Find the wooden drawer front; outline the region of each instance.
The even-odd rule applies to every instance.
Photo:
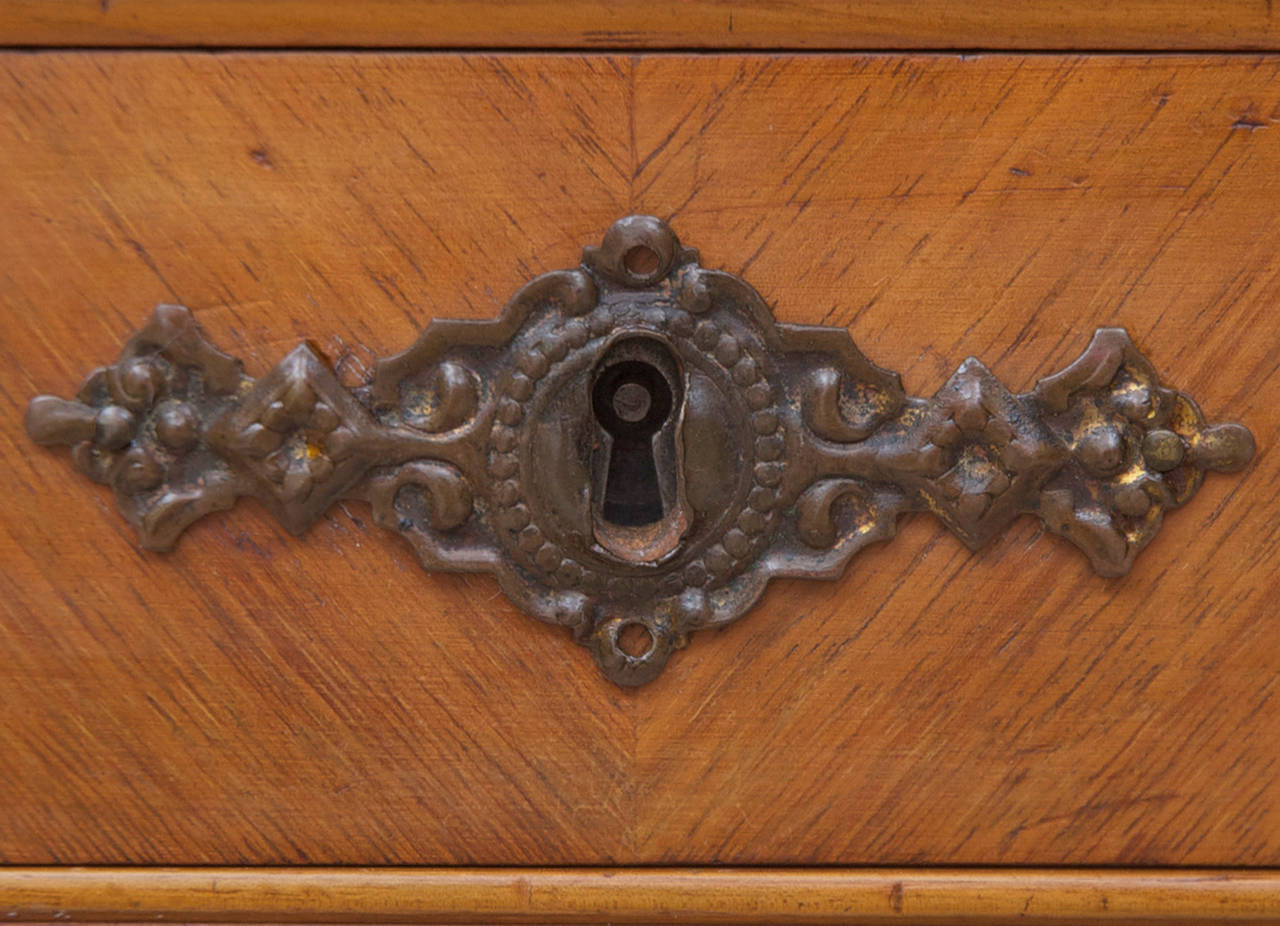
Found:
[[[1280,57],[686,56],[11,52],[0,55],[0,520],[0,861],[8,863],[336,864],[881,863],[1280,865],[1280,547],[1277,540],[1280,254]],[[746,619],[676,655],[660,681],[635,691],[612,687],[562,632],[521,615],[486,577],[423,574],[411,550],[348,503],[294,539],[252,502],[200,522],[168,556],[141,552],[104,489],[81,480],[64,454],[35,447],[21,430],[26,401],[39,391],[67,394],[163,301],[190,305],[209,336],[261,375],[301,338],[314,338],[352,385],[437,315],[489,318],[528,275],[577,263],[581,248],[627,212],[660,214],[713,266],[745,275],[785,320],[847,326],[864,351],[927,396],[971,353],[1017,390],[1074,359],[1098,325],[1124,325],[1170,383],[1198,397],[1210,417],[1244,420],[1258,438],[1258,459],[1241,477],[1211,477],[1122,580],[1098,578],[1081,555],[1026,520],[974,555],[930,517],[906,518],[894,542],[862,553],[840,582],[777,581]]]

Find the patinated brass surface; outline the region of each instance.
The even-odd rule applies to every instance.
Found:
[[[410,349],[379,362],[367,386],[347,390],[311,346],[300,345],[261,381],[244,376],[240,363],[206,341],[187,308],[162,304],[113,365],[91,373],[74,401],[40,395],[29,404],[27,431],[40,444],[68,444],[82,473],[110,485],[148,550],[168,550],[191,522],[251,494],[298,534],[338,498],[367,499],[378,523],[412,542],[427,570],[491,572],[514,603],[539,619],[568,627],[614,683],[637,686],[655,678],[691,631],[723,625],[743,615],[773,576],[836,578],[858,549],[891,536],[903,512],[929,510],[974,549],[1026,512],[1078,546],[1102,575],[1122,575],[1158,531],[1165,511],[1188,502],[1208,470],[1237,471],[1253,457],[1253,437],[1242,424],[1208,424],[1191,398],[1164,386],[1122,328],[1100,328],[1080,359],[1025,394],[1013,395],[977,359],[968,358],[932,398],[908,397],[897,376],[867,361],[843,329],[778,324],[756,291],[734,275],[703,269],[664,222],[634,215],[616,223],[575,269],[546,274],[525,285],[493,322],[434,321]]]

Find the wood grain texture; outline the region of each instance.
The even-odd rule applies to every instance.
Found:
[[[0,463],[0,860],[13,864],[1097,864],[1280,865],[1280,620],[1279,378],[1280,216],[1272,186],[1280,152],[1280,57],[744,56],[8,53],[0,62]],[[528,275],[573,264],[615,217],[642,210],[664,216],[709,265],[745,275],[787,321],[847,325],[866,353],[927,395],[970,353],[1017,390],[1075,358],[1096,325],[1124,325],[1170,382],[1254,430],[1260,454],[1244,475],[1211,479],[1120,581],[1097,578],[1077,552],[1024,522],[975,555],[930,517],[907,518],[894,542],[862,553],[840,583],[777,581],[746,620],[677,654],[661,680],[639,691],[616,690],[561,632],[520,615],[487,578],[423,574],[411,552],[354,504],[336,508],[298,540],[251,503],[200,522],[169,555],[144,554],[102,488],[79,478],[66,455],[32,446],[20,424],[30,395],[71,390],[164,300],[189,304],[210,336],[260,376],[302,337],[315,339],[352,383],[437,315],[488,318]]]
[[[54,46],[256,46],[467,48],[608,48],[921,49],[1136,49],[1263,50],[1280,48],[1280,23],[1267,0],[986,0],[958,3],[947,0],[861,0],[856,4],[837,0],[764,0],[534,0],[515,3],[489,0],[227,0],[8,0],[0,8],[0,44]]]
[[[152,869],[0,868],[0,914],[8,921],[106,921],[430,923],[810,924],[841,923],[955,924],[1176,923],[1280,923],[1280,872],[1211,870],[1003,870],[890,869],[868,870],[794,869],[240,869]]]

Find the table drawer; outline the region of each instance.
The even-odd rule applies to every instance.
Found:
[[[1280,58],[1270,56],[210,53],[80,51],[0,53],[0,497],[0,861],[10,864],[701,865],[1280,865],[1280,598],[1276,439],[1280,416],[1280,215],[1272,189],[1280,156]],[[1170,384],[1196,397],[1210,419],[1242,420],[1256,435],[1257,459],[1239,476],[1212,476],[1122,578],[1099,578],[1080,554],[1026,517],[975,554],[930,516],[905,517],[894,540],[859,554],[839,581],[777,580],[741,622],[697,635],[652,685],[618,689],[562,631],[525,617],[488,577],[422,572],[412,551],[357,503],[337,504],[298,539],[252,501],[200,521],[167,555],[143,552],[104,488],[81,479],[63,453],[35,446],[21,428],[27,401],[38,393],[72,394],[86,371],[109,362],[158,301],[186,304],[210,338],[261,377],[300,339],[312,339],[348,386],[363,383],[374,359],[406,348],[433,317],[491,318],[530,275],[574,264],[615,218],[640,211],[665,218],[708,265],[744,276],[784,322],[846,326],[865,354],[928,396],[972,353],[1016,392],[1076,358],[1098,325],[1123,326]]]

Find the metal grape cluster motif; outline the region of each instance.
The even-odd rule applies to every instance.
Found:
[[[869,362],[844,329],[778,324],[757,292],[735,275],[704,269],[664,222],[645,215],[617,221],[575,269],[545,274],[524,285],[493,322],[434,321],[410,349],[380,361],[366,387],[346,389],[312,347],[300,345],[261,381],[244,376],[241,363],[208,342],[186,308],[162,304],[113,365],[92,372],[73,401],[42,395],[29,404],[27,431],[41,444],[67,444],[81,472],[111,487],[147,549],[168,550],[191,522],[251,494],[297,534],[340,498],[365,499],[377,523],[411,542],[427,570],[488,572],[516,605],[541,620],[567,627],[614,683],[637,686],[655,678],[692,631],[724,625],[747,612],[772,577],[836,578],[857,550],[890,537],[904,512],[930,511],[975,549],[1027,512],[1080,548],[1101,575],[1122,575],[1159,530],[1164,513],[1189,501],[1208,470],[1238,471],[1255,452],[1250,431],[1238,424],[1207,424],[1193,400],[1162,383],[1122,328],[1100,328],[1080,358],[1024,394],[1011,394],[979,360],[969,358],[931,398],[905,395],[898,376]]]

